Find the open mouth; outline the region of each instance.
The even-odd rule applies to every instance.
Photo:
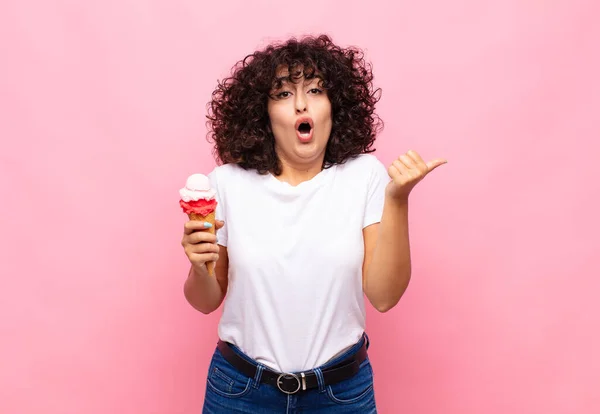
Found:
[[[312,119],[308,118],[301,118],[296,123],[296,127],[298,138],[302,141],[306,142],[312,139],[313,128],[313,124]]]
[[[298,130],[300,133],[301,134],[309,134],[312,129],[311,125],[308,122],[304,122],[299,125]]]

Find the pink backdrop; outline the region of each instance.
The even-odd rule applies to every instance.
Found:
[[[368,312],[380,413],[467,414],[542,413],[600,413],[600,379],[599,230],[600,46],[600,4],[592,0],[404,1],[354,1],[305,2],[296,6],[275,1],[105,0],[101,2],[6,0],[0,3],[0,189],[1,193],[0,412],[8,414],[175,414],[200,413],[207,365],[216,340],[217,314],[205,318],[185,303],[182,287],[188,265],[179,244],[184,217],[177,205],[177,192],[188,173],[209,171],[214,166],[205,137],[205,105],[215,84],[236,60],[268,41],[292,34],[327,31],[341,44],[364,46],[384,93],[378,109],[387,126],[379,140],[377,156],[386,163],[412,147],[428,158],[446,157],[450,160],[419,185],[413,196],[411,218],[414,265],[413,283],[398,307],[386,315]]]

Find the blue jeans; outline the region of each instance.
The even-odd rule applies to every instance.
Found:
[[[265,367],[260,364],[255,378],[247,378],[225,360],[219,350],[215,349],[209,368],[203,411],[203,414],[243,413],[262,414],[284,414],[307,413],[339,414],[344,413],[377,414],[373,385],[373,371],[368,357],[361,363],[359,372],[350,378],[336,384],[324,386],[321,380],[319,388],[311,389],[291,395],[287,395],[274,386],[260,383],[260,376]],[[366,335],[361,341],[339,356],[314,370],[322,380],[320,371],[339,362],[357,352],[366,339]],[[234,346],[234,350],[241,356],[251,362],[259,364]]]

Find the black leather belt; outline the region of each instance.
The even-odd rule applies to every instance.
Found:
[[[314,370],[297,373],[278,373],[268,368],[264,368],[259,382],[274,386],[284,393],[289,394],[294,394],[301,391],[318,388],[318,381],[317,376]],[[368,339],[364,337],[362,346],[356,353],[335,365],[322,370],[323,380],[325,386],[339,382],[349,378],[358,373],[360,364],[367,358]],[[219,340],[217,347],[225,359],[227,361],[241,373],[250,378],[255,378],[259,366],[250,362],[243,358],[234,351],[228,343]]]

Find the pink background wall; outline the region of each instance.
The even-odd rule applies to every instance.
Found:
[[[0,3],[0,228],[0,410],[1,414],[200,413],[207,365],[216,339],[217,314],[206,317],[192,310],[183,299],[182,286],[188,265],[179,243],[184,217],[177,204],[177,192],[189,172],[208,172],[214,166],[205,137],[205,105],[215,84],[236,60],[270,40],[293,34],[327,31],[342,45],[355,44],[365,48],[384,93],[378,110],[387,124],[376,153],[384,163],[412,147],[428,158],[447,157],[450,161],[420,184],[413,196],[411,218],[414,265],[413,283],[397,308],[383,316],[369,309],[369,328],[380,412],[413,414],[600,413],[599,210],[600,4],[591,0],[417,1],[348,1],[284,3],[274,1],[106,0],[101,2],[5,0]]]

